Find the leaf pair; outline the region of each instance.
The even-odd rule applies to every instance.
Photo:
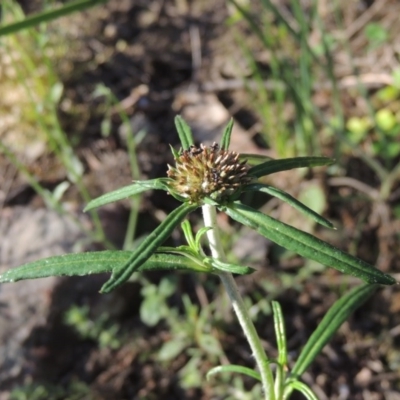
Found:
[[[81,275],[113,271],[110,280],[102,287],[102,292],[108,292],[127,280],[133,272],[138,270],[143,271],[157,269],[179,269],[203,272],[213,272],[223,270],[242,274],[252,272],[245,267],[221,264],[218,260],[213,260],[208,271],[206,267],[199,262],[190,261],[188,257],[168,255],[160,255],[154,254],[170,235],[175,227],[191,212],[199,206],[184,203],[174,211],[132,252],[114,251],[65,255],[31,263],[8,271],[0,276],[0,282],[7,282],[56,275]],[[359,278],[369,283],[377,283],[390,285],[396,282],[391,276],[383,273],[364,261],[352,256],[309,234],[281,222],[239,202],[226,205],[219,205],[220,210],[226,213],[236,221],[253,229],[270,240],[305,257]],[[96,199],[88,205],[88,209],[127,197],[132,193],[136,194],[149,188],[164,189],[165,185],[155,181],[139,182]],[[276,189],[262,185],[259,187],[251,185],[250,189],[266,189],[267,193],[281,196],[290,203],[294,200]],[[323,218],[312,214],[308,214],[321,223],[329,226]],[[296,207],[307,214],[311,211],[304,206],[294,203]]]

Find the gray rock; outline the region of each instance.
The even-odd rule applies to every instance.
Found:
[[[51,294],[61,278],[50,277],[52,278],[22,281],[16,283],[0,285],[0,388],[0,399],[4,398],[13,382],[17,380],[21,382],[24,376],[29,374],[31,368],[26,359],[24,343],[29,337],[32,330],[36,327],[45,325],[51,301]],[[45,209],[33,209],[29,207],[4,208],[0,213],[0,272],[19,265],[46,257],[67,253],[73,251],[76,243],[85,238],[80,228],[67,216],[61,216],[53,211]]]

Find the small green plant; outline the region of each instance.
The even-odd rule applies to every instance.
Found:
[[[397,110],[397,103],[400,97],[400,86],[396,84],[386,86],[378,91],[371,99],[375,109],[371,115],[364,115],[360,117],[350,117],[346,124],[347,135],[352,145],[362,144],[367,154],[382,158],[384,165],[389,168],[396,166],[396,159],[400,153],[400,144],[398,140],[400,133],[400,114]],[[393,73],[393,79],[395,82],[395,73]]]
[[[234,152],[228,150],[233,125],[232,120],[225,129],[220,144],[194,146],[190,127],[178,116],[175,121],[182,146],[180,151],[171,148],[176,164],[168,167],[168,176],[147,181],[139,181],[91,201],[85,211],[149,190],[164,190],[182,203],[151,233],[132,251],[107,251],[57,256],[30,263],[8,271],[0,276],[0,283],[57,275],[83,275],[111,271],[111,276],[101,289],[102,294],[110,292],[128,280],[135,271],[172,270],[199,272],[218,275],[226,289],[237,317],[250,346],[258,370],[238,365],[218,366],[209,371],[208,377],[219,373],[239,373],[247,375],[262,383],[264,399],[273,400],[288,399],[293,391],[300,391],[309,399],[316,399],[315,393],[300,379],[302,375],[332,336],[353,311],[375,292],[379,285],[391,285],[397,282],[392,277],[379,271],[371,265],[340,250],[310,234],[283,223],[244,204],[239,200],[242,193],[252,191],[266,193],[286,202],[318,223],[329,228],[334,228],[331,223],[283,191],[258,182],[258,178],[277,172],[297,168],[330,165],[334,160],[324,157],[300,157],[278,160],[264,159]],[[234,220],[252,229],[283,247],[305,257],[359,278],[367,283],[359,286],[343,296],[332,306],[306,344],[293,367],[289,370],[284,320],[279,304],[272,301],[272,306],[278,349],[278,359],[270,359],[264,350],[244,302],[240,295],[232,274],[249,274],[253,270],[246,266],[228,263],[221,244],[220,235],[216,220],[217,211],[224,212]],[[180,223],[188,245],[174,247],[162,247],[163,243]],[[199,208],[203,209],[204,227],[194,235],[189,224],[184,218]],[[207,237],[211,255],[207,255],[201,246],[203,236]]]
[[[211,315],[211,306],[201,308],[190,301],[189,296],[185,294],[182,297],[184,316],[182,319],[177,310],[169,311],[165,318],[171,331],[171,340],[163,344],[158,354],[158,360],[167,365],[180,355],[186,353],[189,358],[185,365],[179,372],[179,377],[184,388],[193,387],[201,387],[203,379],[200,364],[204,362],[215,364],[219,358],[224,354],[220,343],[213,333],[212,329],[213,327]]]
[[[27,384],[13,390],[10,394],[10,400],[75,400],[90,399],[95,395],[85,383],[77,381],[74,381],[65,388],[58,386],[46,384]]]
[[[108,347],[114,349],[118,348],[121,344],[117,338],[117,334],[120,328],[116,324],[112,324],[108,315],[104,313],[94,320],[90,318],[88,305],[80,307],[76,306],[72,306],[66,313],[64,319],[65,323],[76,330],[83,339],[91,339],[97,341],[101,347]]]
[[[364,33],[369,43],[367,48],[372,49],[377,48],[381,46],[387,42],[389,36],[388,32],[385,28],[385,27],[378,23],[370,23],[366,25],[364,29]]]
[[[369,104],[369,112],[365,115],[358,117],[352,117],[347,120],[346,127],[346,135],[342,136],[344,145],[339,147],[344,150],[349,150],[364,161],[375,173],[381,183],[374,196],[370,196],[371,190],[367,192],[369,198],[374,202],[384,206],[389,210],[391,206],[389,200],[395,188],[400,175],[400,164],[398,160],[400,153],[400,146],[399,142],[400,132],[400,116],[397,104],[400,97],[400,87],[398,77],[399,73],[396,69],[392,74],[393,84],[386,86],[367,99],[367,104]]]

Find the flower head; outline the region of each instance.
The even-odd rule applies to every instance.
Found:
[[[242,186],[250,182],[250,178],[247,174],[247,170],[246,161],[239,161],[239,154],[235,152],[222,149],[215,142],[210,146],[200,145],[200,147],[192,146],[187,150],[183,150],[175,160],[176,164],[175,167],[168,165],[168,177],[171,178],[170,187],[172,191],[189,200],[190,203],[200,203],[205,197],[209,197],[216,201],[219,201],[227,199],[234,194],[239,192]]]

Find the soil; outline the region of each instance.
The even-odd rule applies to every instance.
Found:
[[[230,148],[243,153],[255,153],[275,157],[274,149],[262,143],[259,119],[249,104],[248,94],[242,79],[246,66],[232,30],[226,22],[232,13],[225,1],[111,0],[105,4],[61,20],[69,47],[68,55],[57,61],[57,70],[65,87],[58,112],[60,121],[85,169],[84,182],[93,197],[129,184],[132,179],[126,132],[118,112],[122,109],[128,115],[133,132],[146,132],[138,141],[136,151],[141,180],[166,175],[166,164],[172,161],[169,145],[180,147],[172,119],[180,113],[192,127],[196,142],[213,143],[232,114],[236,120]],[[108,276],[44,279],[3,285],[0,290],[0,400],[9,399],[12,390],[16,399],[190,399],[240,399],[235,391],[240,385],[232,377],[206,381],[204,377],[210,368],[224,362],[253,366],[251,354],[230,309],[226,306],[216,277],[209,277],[155,273],[146,276],[148,286],[172,278],[176,290],[167,302],[178,314],[175,331],[165,319],[154,326],[145,325],[140,317],[143,283],[140,279],[126,284],[109,295],[101,295],[97,292]],[[343,325],[303,377],[321,399],[400,400],[400,295],[397,286],[381,289]],[[324,170],[306,174],[278,174],[270,183],[297,195],[309,184],[323,188],[327,200],[323,212],[339,228],[334,233],[307,225],[285,208],[270,202],[265,206],[277,217],[314,231],[316,235],[398,277],[400,269],[398,240],[400,225],[393,212],[398,202],[399,185],[395,185],[392,195],[384,201],[373,198],[380,180],[356,153],[346,153],[340,161],[339,176],[351,179],[342,184]],[[296,257],[285,257],[269,242],[242,229],[242,240],[232,244],[235,257],[248,260],[257,270],[252,276],[237,278],[241,292],[251,299],[257,312],[256,326],[270,355],[277,356],[272,320],[264,299],[277,299],[282,306],[286,325],[291,365],[318,323],[334,301],[359,282],[329,269],[322,270]],[[47,208],[23,173],[12,165],[7,157],[0,155],[0,271],[51,255],[105,248],[100,242],[91,240],[86,233],[94,224],[82,210],[85,204],[72,184],[62,198],[64,215]],[[394,39],[400,35],[392,16],[399,16],[400,8],[395,1],[356,2],[344,8],[345,32],[355,53],[355,60],[371,94],[386,82],[398,53],[387,45],[365,54],[362,30],[362,18],[388,24]],[[185,325],[184,296],[209,314],[207,322],[198,325],[218,339],[223,351],[217,356],[205,350],[198,351],[199,344],[193,339],[171,362],[160,361],[158,355],[162,345],[190,329]],[[51,190],[68,178],[65,168],[46,147],[35,147],[32,143],[21,147],[19,156],[43,187]],[[136,234],[139,238],[153,229],[177,204],[171,196],[158,192],[145,194],[141,201]],[[125,201],[100,209],[100,218],[108,240],[119,249],[123,246],[131,202]],[[100,321],[106,317],[103,329],[117,328],[112,334],[118,343],[103,345],[98,335],[82,334],[65,322],[65,315],[72,306],[88,307],[87,321]],[[335,60],[335,71],[344,88],[342,96],[350,115],[362,115],[366,106],[352,94],[349,63],[339,51]],[[110,111],[110,136],[101,136],[106,99],[92,94],[99,83],[110,89],[119,104]],[[332,111],[322,77],[312,97],[328,115]],[[268,56],[260,51],[261,45],[242,27],[254,51],[258,51],[260,68],[269,71]],[[238,228],[222,214],[219,221],[227,238],[237,235]],[[42,2],[21,2],[28,12],[39,10]],[[333,155],[332,141],[327,140],[322,146],[323,155]],[[322,10],[328,30],[335,22]],[[254,381],[244,378],[244,387],[250,391]],[[199,226],[200,214],[190,218],[194,226]],[[172,237],[174,244],[182,243],[182,235]],[[197,383],[193,369],[204,378]],[[241,76],[232,65],[243,67]],[[368,75],[376,78],[369,87]],[[266,202],[256,197],[253,202]]]

